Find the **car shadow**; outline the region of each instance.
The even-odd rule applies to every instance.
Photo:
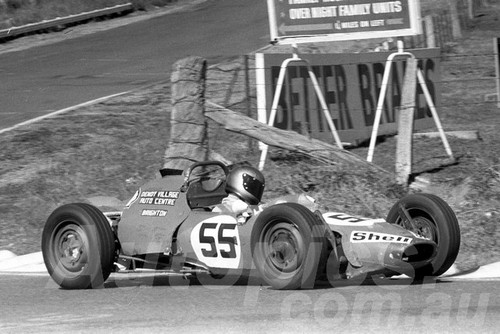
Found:
[[[271,289],[259,276],[257,272],[246,271],[238,275],[226,275],[212,276],[208,274],[188,275],[161,273],[127,273],[123,274],[117,273],[112,274],[104,285],[105,288],[113,288],[143,286],[191,286],[195,287],[206,286],[260,286]],[[371,278],[357,279],[320,280],[315,283],[313,289],[317,290],[357,286],[400,286],[421,285],[450,283],[446,281],[442,281],[435,277],[426,277],[422,279],[418,279],[407,277],[369,277]]]
[[[129,287],[138,286],[224,286],[258,286],[266,284],[254,273],[248,272],[244,272],[239,275],[222,275],[214,276],[207,274],[188,275],[154,272],[149,273],[123,273],[125,274],[116,273],[112,274],[109,279],[105,282],[104,287],[109,288]]]

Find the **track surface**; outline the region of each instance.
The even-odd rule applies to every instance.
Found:
[[[201,275],[198,282],[177,276],[125,274],[112,274],[105,284],[104,289],[72,291],[62,290],[49,277],[44,265],[41,252],[18,256],[8,251],[0,251],[0,294],[1,298],[0,333],[34,332],[106,332],[110,329],[122,332],[163,332],[167,329],[177,332],[269,332],[322,332],[383,332],[408,333],[425,331],[431,333],[489,333],[496,333],[499,322],[500,261],[466,272],[461,272],[454,266],[438,280],[429,280],[417,285],[409,279],[376,280],[367,284],[352,281],[336,282],[333,287],[323,284],[314,290],[292,291],[274,291],[263,285],[255,271],[250,277],[242,275],[215,279]]]
[[[66,108],[105,96],[122,92],[154,82],[169,80],[171,67],[174,62],[186,56],[193,55],[205,57],[212,64],[220,59],[232,56],[243,55],[266,45],[269,39],[267,17],[266,1],[239,0],[208,0],[185,11],[153,18],[113,29],[62,41],[54,44],[19,51],[0,54],[0,129],[55,111]]]
[[[5,333],[114,332],[177,332],[181,333],[200,332],[208,333],[233,332],[301,332],[347,332],[436,333],[495,333],[500,323],[498,312],[500,305],[500,286],[497,281],[459,282],[438,282],[432,281],[422,285],[412,285],[410,280],[395,280],[364,285],[343,286],[297,291],[277,291],[261,286],[252,278],[249,285],[222,286],[207,277],[203,279],[203,284],[194,285],[188,280],[163,276],[155,278],[149,277],[135,278],[115,274],[108,281],[104,289],[71,291],[59,289],[47,275],[33,276],[0,275],[0,294],[2,298],[0,332]]]

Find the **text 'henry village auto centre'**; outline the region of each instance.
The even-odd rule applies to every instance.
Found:
[[[416,35],[421,33],[420,7],[418,0],[385,1],[375,0],[268,0],[268,10],[272,42],[280,45],[321,42],[330,42],[361,39]],[[309,62],[316,76],[331,115],[342,141],[355,143],[369,138],[375,114],[375,109],[383,81],[383,75],[389,53],[383,51],[351,54],[300,54],[300,58]],[[291,62],[287,67],[274,124],[280,128],[309,133],[314,138],[330,141],[331,135],[305,63]],[[292,46],[289,53],[262,52],[257,54],[256,59],[259,120],[266,122],[268,118],[280,71],[284,61],[292,56]],[[387,134],[396,132],[396,121],[395,107],[400,105],[406,59],[397,59],[392,65],[379,133]],[[440,49],[421,49],[411,51],[419,61],[419,67],[423,72],[427,86],[436,106],[440,104]],[[418,89],[416,103],[416,128],[424,128],[433,123],[422,90]]]

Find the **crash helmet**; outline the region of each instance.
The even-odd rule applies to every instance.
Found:
[[[261,200],[265,184],[265,180],[263,174],[255,168],[248,166],[241,166],[243,167],[238,167],[232,170],[227,177],[226,184],[226,192],[235,194],[242,200],[251,205],[257,205]]]

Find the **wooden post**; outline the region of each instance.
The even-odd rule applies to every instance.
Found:
[[[430,15],[428,15],[424,17],[425,28],[426,38],[427,47],[430,48],[435,48],[436,46],[436,40],[434,28],[433,17]]]
[[[497,107],[500,108],[500,53],[500,38],[494,38],[493,40],[494,46],[494,50],[496,69],[496,78],[497,98]]]
[[[407,62],[403,87],[401,107],[399,112],[398,135],[397,141],[396,164],[395,168],[396,172],[396,183],[407,186],[411,172],[412,160],[412,144],[415,106],[416,98],[417,66],[417,60],[411,57]]]
[[[172,106],[170,138],[164,157],[164,168],[184,169],[189,166],[194,162],[207,160],[208,156],[208,143],[207,128],[205,116],[205,90],[206,72],[207,68],[205,59],[193,56],[182,59],[176,62],[173,66],[171,77],[172,86],[171,91]]]
[[[436,14],[438,15],[433,15],[433,22],[434,34],[436,41],[437,46],[442,48],[444,46],[443,37],[443,33],[442,24],[443,26],[442,18],[442,14]]]
[[[475,6],[474,0],[468,0],[468,16],[470,20],[473,20],[475,17]]]
[[[460,24],[457,6],[457,4],[455,0],[448,0],[450,11],[452,23],[451,24],[453,38],[458,39],[462,38],[462,34]]]
[[[226,130],[251,137],[268,145],[281,148],[306,155],[316,160],[332,165],[336,165],[346,170],[350,170],[362,173],[371,173],[374,177],[381,178],[392,178],[393,174],[374,164],[367,162],[357,155],[347,150],[342,149],[337,146],[312,138],[310,139],[294,131],[283,130],[266,124],[253,119],[246,116],[241,113],[237,113],[215,103],[208,101],[205,116],[217,123],[223,126]]]
[[[246,110],[246,114],[248,117],[252,117],[251,100],[250,79],[249,55],[244,55],[244,76],[245,94]],[[254,152],[254,141],[249,136],[248,141],[248,146],[249,152]]]

